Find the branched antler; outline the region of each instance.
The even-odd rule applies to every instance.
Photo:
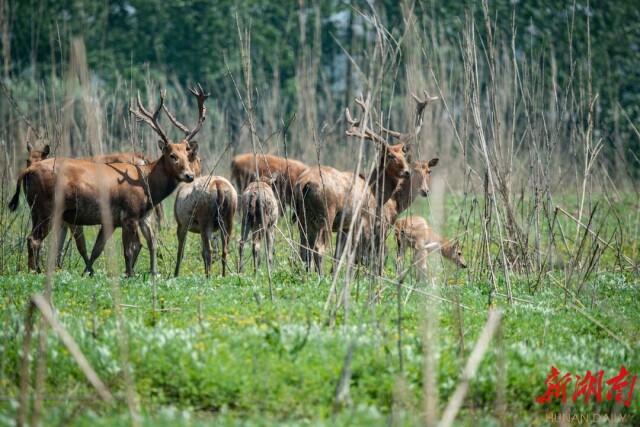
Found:
[[[414,127],[415,125],[414,135],[418,135],[419,132],[423,123],[424,110],[428,104],[440,98],[436,96],[432,97],[428,94],[427,90],[423,91],[425,97],[423,101],[415,95],[416,94],[411,93],[412,97],[417,103],[415,112],[415,116]]]
[[[162,140],[165,144],[169,143],[169,140],[165,133],[160,126],[157,120],[160,112],[164,105],[164,101],[166,94],[166,90],[160,90],[160,103],[154,112],[155,113],[151,113],[143,107],[139,91],[137,95],[137,100],[138,110],[134,110],[133,108],[130,108],[130,112],[135,116],[138,121],[144,121],[160,136]]]
[[[196,91],[195,89],[189,88],[190,91],[197,99],[199,111],[199,118],[197,123],[193,130],[189,130],[186,126],[179,122],[169,111],[166,106],[163,107],[167,115],[173,124],[177,127],[184,132],[185,136],[184,140],[188,142],[195,136],[200,129],[202,125],[205,120],[206,108],[204,102],[210,95],[210,93],[205,94],[202,87],[198,82],[198,90]]]
[[[346,108],[345,111],[346,118],[349,128],[346,132],[346,135],[361,138],[379,143],[384,145],[388,142],[380,135],[374,132],[360,121],[353,119],[348,108]],[[365,101],[361,93],[355,101],[362,109],[363,113],[370,111],[369,106],[369,100]]]

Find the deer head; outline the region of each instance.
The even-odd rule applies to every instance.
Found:
[[[190,162],[196,160],[198,147],[198,143],[190,140],[200,128],[204,119],[205,109],[203,104],[199,106],[200,114],[198,125],[190,132],[181,143],[175,143],[170,141],[158,123],[158,117],[160,112],[164,106],[164,101],[166,94],[166,90],[160,90],[160,103],[153,113],[150,112],[143,107],[139,92],[137,98],[138,110],[130,109],[131,113],[135,116],[138,121],[143,121],[149,125],[160,137],[158,141],[158,146],[162,153],[161,162],[170,175],[183,182],[192,182],[195,178],[196,174]],[[197,164],[199,167],[199,158]]]
[[[412,190],[415,191],[417,190],[421,196],[425,197],[429,195],[429,187],[431,168],[437,165],[439,161],[439,158],[434,158],[428,162],[424,161],[412,161]]]
[[[355,101],[358,106],[363,110],[363,119],[360,121],[355,120],[351,115],[348,108],[345,111],[346,118],[349,128],[345,133],[349,136],[360,138],[366,140],[372,141],[378,145],[381,151],[380,164],[385,166],[385,170],[393,176],[402,177],[410,177],[410,171],[409,164],[407,161],[406,156],[409,147],[402,142],[395,145],[389,144],[386,139],[371,129],[364,123],[370,110],[369,103],[369,97],[366,102],[361,94]]]
[[[47,143],[42,151],[35,150],[31,143],[27,142],[28,157],[26,161],[26,166],[28,167],[32,164],[43,160],[47,158],[50,153],[50,147]]]

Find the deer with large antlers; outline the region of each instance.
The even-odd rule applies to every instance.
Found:
[[[296,208],[298,213],[301,238],[301,258],[310,266],[312,252],[317,272],[322,275],[322,257],[331,236],[331,231],[338,232],[335,259],[339,259],[345,246],[349,229],[354,225],[362,228],[351,235],[360,235],[360,240],[353,243],[357,250],[357,257],[361,262],[365,257],[364,248],[371,248],[377,246],[381,236],[386,234],[401,209],[405,209],[413,201],[412,188],[417,193],[422,184],[426,185],[428,174],[418,183],[409,179],[410,171],[405,155],[408,151],[407,143],[417,134],[422,123],[421,117],[427,103],[436,98],[427,97],[424,102],[414,97],[419,104],[415,114],[420,117],[414,132],[407,134],[402,134],[382,128],[386,133],[399,139],[399,144],[391,146],[386,139],[363,124],[366,118],[362,121],[355,121],[347,108],[345,113],[349,128],[346,135],[376,142],[381,149],[381,153],[377,163],[368,179],[346,172],[341,172],[329,167],[312,167],[303,173],[296,184]],[[355,102],[363,109],[365,117],[369,111],[369,104],[361,96]],[[416,168],[416,174],[423,176],[421,172]],[[432,167],[437,163],[437,159],[433,159]],[[405,186],[397,188],[403,181]]]
[[[59,241],[58,251],[56,261],[56,266],[61,269],[65,242],[68,229],[71,229],[79,253],[86,264],[89,259],[87,251],[83,227],[67,224],[63,224]],[[144,165],[151,162],[145,156],[138,152],[127,152],[123,153],[115,153],[85,157],[81,159],[96,163],[127,163],[133,165]],[[32,144],[28,142],[27,145],[28,157],[26,161],[26,166],[28,167],[47,158],[51,152],[50,147],[47,143],[42,150],[37,150],[33,148]],[[18,203],[22,178],[19,178],[16,187],[16,191],[9,204],[10,211],[16,210]],[[154,216],[158,225],[160,225],[164,217],[164,212],[161,204],[157,204],[154,208]],[[192,166],[196,166],[199,168],[199,157],[196,165],[192,161]]]
[[[209,96],[199,86],[199,91],[191,90],[198,100],[200,116],[197,124],[179,144],[170,141],[158,123],[158,116],[164,105],[165,92],[161,90],[160,103],[153,113],[145,109],[138,94],[138,110],[129,109],[137,120],[146,122],[160,137],[158,144],[162,154],[159,159],[148,164],[139,166],[121,163],[103,164],[94,163],[83,160],[61,158],[47,159],[32,165],[23,172],[25,196],[31,208],[32,230],[28,238],[29,269],[39,270],[39,259],[41,242],[50,232],[54,215],[60,215],[63,222],[76,226],[93,225],[102,225],[90,257],[86,264],[85,273],[93,274],[93,264],[102,252],[107,240],[117,226],[122,228],[126,275],[132,276],[133,267],[141,246],[137,228],[142,231],[149,245],[152,273],[156,274],[156,249],[152,231],[147,219],[154,205],[158,204],[174,191],[180,182],[191,182],[196,178],[189,159],[197,155],[198,144],[191,140],[200,128],[205,118],[204,100]]]

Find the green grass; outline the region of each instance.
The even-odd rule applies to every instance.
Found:
[[[125,398],[126,384],[122,371],[121,343],[117,325],[117,310],[122,312],[136,391],[144,425],[329,425],[419,425],[423,402],[424,323],[426,316],[437,316],[438,389],[439,407],[442,411],[458,382],[462,369],[488,317],[489,302],[503,314],[499,340],[494,339],[472,382],[457,422],[462,425],[497,425],[496,402],[500,387],[498,361],[502,356],[505,362],[504,398],[507,424],[528,425],[560,410],[558,401],[540,406],[534,399],[546,390],[544,382],[554,364],[561,372],[579,374],[604,370],[605,380],[617,374],[622,364],[634,375],[640,374],[640,277],[630,270],[607,271],[605,263],[584,285],[576,300],[564,296],[562,270],[543,276],[538,292],[532,294],[531,277],[510,274],[515,303],[509,305],[504,297],[505,273],[498,273],[498,291],[493,291],[483,271],[460,271],[436,258],[430,263],[439,296],[451,302],[439,302],[426,313],[426,297],[415,291],[402,310],[402,331],[399,338],[396,286],[362,276],[350,286],[348,310],[339,309],[334,326],[327,323],[330,313],[325,307],[332,280],[304,272],[280,237],[272,279],[275,299],[271,300],[265,266],[255,275],[249,262],[244,273],[218,277],[221,265],[215,263],[211,280],[204,279],[198,236],[190,235],[180,278],[171,278],[176,241],[171,227],[161,233],[162,275],[155,288],[146,274],[113,282],[104,273],[104,259],[94,278],[81,277],[82,263],[74,253],[70,267],[54,274],[53,303],[62,324],[67,328],[118,402],[111,406],[101,402],[58,337],[49,332],[43,421],[45,425],[120,425],[131,422]],[[17,415],[25,312],[30,295],[44,292],[44,276],[15,271],[12,262],[27,263],[24,251],[6,263],[0,282],[1,320],[0,425],[11,424]],[[351,365],[350,402],[338,404],[334,399],[349,345],[355,345]],[[572,403],[571,412],[610,414],[614,403],[605,400],[600,403]],[[620,408],[622,413],[637,416],[640,406],[637,389],[630,406]],[[32,347],[32,381],[35,374],[38,337],[36,332]],[[149,262],[144,250],[136,270],[145,271]],[[445,224],[445,231],[455,235],[456,222]],[[400,371],[398,343],[400,337],[404,369]],[[121,247],[116,244],[119,267],[122,272]],[[391,261],[387,266],[387,276],[394,277]],[[425,288],[409,279],[406,286]],[[475,232],[468,241],[478,239]]]

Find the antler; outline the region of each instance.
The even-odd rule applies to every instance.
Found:
[[[185,133],[185,137],[184,140],[188,142],[195,136],[200,129],[205,119],[206,109],[204,102],[210,95],[210,93],[205,94],[202,87],[198,82],[198,91],[194,90],[196,89],[189,88],[190,92],[196,96],[198,104],[199,112],[199,117],[198,122],[194,128],[191,132],[187,127],[179,122],[169,111],[165,106],[163,107],[167,115],[173,124]]]
[[[423,121],[424,111],[426,107],[429,103],[439,99],[437,96],[431,97],[426,90],[423,91],[425,98],[422,100],[412,93],[411,94],[413,98],[417,103],[415,113],[415,121],[414,123],[415,127],[414,134],[417,135],[420,131]]]
[[[160,90],[160,103],[156,109],[153,114],[147,110],[143,107],[139,91],[137,95],[137,100],[138,110],[134,110],[133,108],[130,108],[130,112],[135,116],[138,121],[143,121],[150,125],[153,130],[159,135],[164,143],[168,145],[169,140],[164,132],[159,125],[157,119],[160,112],[164,105],[164,99],[166,94],[166,90]]]
[[[349,129],[345,133],[350,136],[361,138],[383,144],[388,144],[386,140],[381,136],[373,131],[365,125],[362,128],[362,130],[358,130],[362,124],[360,121],[356,121],[351,115],[347,107],[345,110],[346,119],[349,125]],[[363,109],[363,113],[369,111],[369,99],[365,102],[362,94],[360,94],[358,98],[354,101]]]
[[[380,122],[376,122],[376,124],[381,130],[381,132],[386,134],[399,140],[399,142],[406,143],[414,137],[416,137],[419,133],[423,122],[424,110],[429,103],[439,99],[437,96],[431,97],[425,89],[424,91],[423,91],[425,98],[426,99],[422,100],[412,93],[411,94],[412,98],[416,101],[415,119],[415,128],[413,132],[403,133],[386,128]]]

